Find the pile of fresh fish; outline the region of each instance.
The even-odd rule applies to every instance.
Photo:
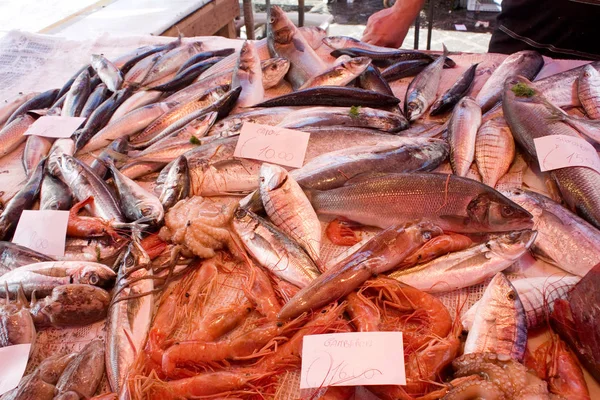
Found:
[[[34,354],[38,332],[85,326],[105,320],[104,334],[76,354],[61,353],[42,360],[4,399],[86,399],[106,390],[98,399],[274,398],[286,384],[281,373],[299,371],[303,336],[311,334],[396,330],[403,331],[407,384],[365,387],[381,399],[441,398],[454,399],[486,394],[493,398],[590,397],[576,357],[599,379],[598,337],[580,333],[579,325],[592,331],[600,304],[596,285],[600,255],[600,172],[579,165],[545,173],[551,198],[509,181],[520,163],[538,171],[535,139],[551,135],[578,137],[600,146],[600,75],[598,62],[534,81],[545,62],[537,52],[522,51],[505,58],[482,86],[477,84],[479,64],[458,66],[445,47],[442,54],[382,48],[345,37],[328,37],[318,28],[297,28],[278,6],[270,9],[269,37],[234,48],[210,49],[203,42],[179,38],[166,44],[142,47],[112,60],[96,54],[60,88],[18,96],[0,109],[0,165],[10,168],[5,179],[25,178],[16,192],[3,195],[0,229],[0,347],[32,342]],[[244,122],[301,130],[311,134],[303,166],[295,169],[233,155]],[[52,258],[11,242],[23,210],[69,210],[65,255]],[[85,121],[71,138],[54,139],[24,134],[40,115],[83,117]],[[481,300],[454,316],[436,295],[484,284]],[[555,265],[561,273],[535,278],[519,276],[511,266],[532,258]],[[556,335],[538,351],[527,353],[528,329],[550,326],[549,320],[575,353]],[[353,388],[331,386],[300,398],[351,399]],[[455,82],[447,82],[448,69],[463,67]],[[562,373],[575,377],[567,383],[556,379]],[[463,347],[461,330],[469,331]],[[330,255],[348,249],[343,258]],[[105,372],[107,385],[99,388]]]

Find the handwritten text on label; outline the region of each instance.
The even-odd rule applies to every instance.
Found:
[[[301,389],[331,386],[384,385],[406,385],[402,339],[402,332],[352,332],[344,333],[305,336],[303,342],[301,376]]]
[[[298,168],[302,167],[310,135],[309,133],[293,130],[251,123],[245,122],[241,130],[234,154],[237,157],[254,159]]]
[[[0,360],[4,360],[0,365],[0,395],[1,395],[17,387],[25,371],[29,357],[31,346],[31,344],[19,344],[0,348]]]
[[[547,171],[561,168],[577,166],[589,167],[600,173],[600,158],[592,145],[582,138],[564,135],[552,135],[534,139],[535,146],[541,171]]]
[[[66,233],[69,216],[69,211],[41,210],[24,210],[20,218],[13,239],[14,243],[24,246],[49,256],[64,256]]]
[[[80,117],[51,116],[42,116],[33,123],[25,133],[25,135],[34,135],[55,138],[69,138],[79,127],[87,118]]]

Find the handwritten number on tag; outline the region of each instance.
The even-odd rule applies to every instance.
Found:
[[[362,368],[357,369],[344,360],[336,363],[333,356],[328,352],[322,350],[322,355],[314,359],[314,360],[309,366],[307,372],[307,380],[313,382],[317,379],[323,379],[323,386],[346,385],[351,385],[351,381],[355,379],[362,378],[368,380],[373,379],[376,375],[379,376],[383,374],[379,369],[373,368],[362,369]],[[319,372],[313,377],[310,372],[315,370],[312,367],[326,365],[328,366],[328,374],[323,378],[319,377]]]

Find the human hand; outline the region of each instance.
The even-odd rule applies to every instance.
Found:
[[[395,7],[381,10],[369,16],[366,28],[363,34],[362,41],[368,43],[375,45],[394,48],[399,48],[402,44],[412,22],[406,22],[406,18],[402,18],[402,14],[398,12]]]

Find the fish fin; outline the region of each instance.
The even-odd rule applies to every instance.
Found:
[[[449,52],[447,48],[444,43],[442,43],[443,49],[443,55],[444,59],[448,57]]]
[[[303,52],[305,51],[305,47],[304,43],[300,40],[296,38],[292,38],[292,43],[296,49],[297,50],[301,52]]]

